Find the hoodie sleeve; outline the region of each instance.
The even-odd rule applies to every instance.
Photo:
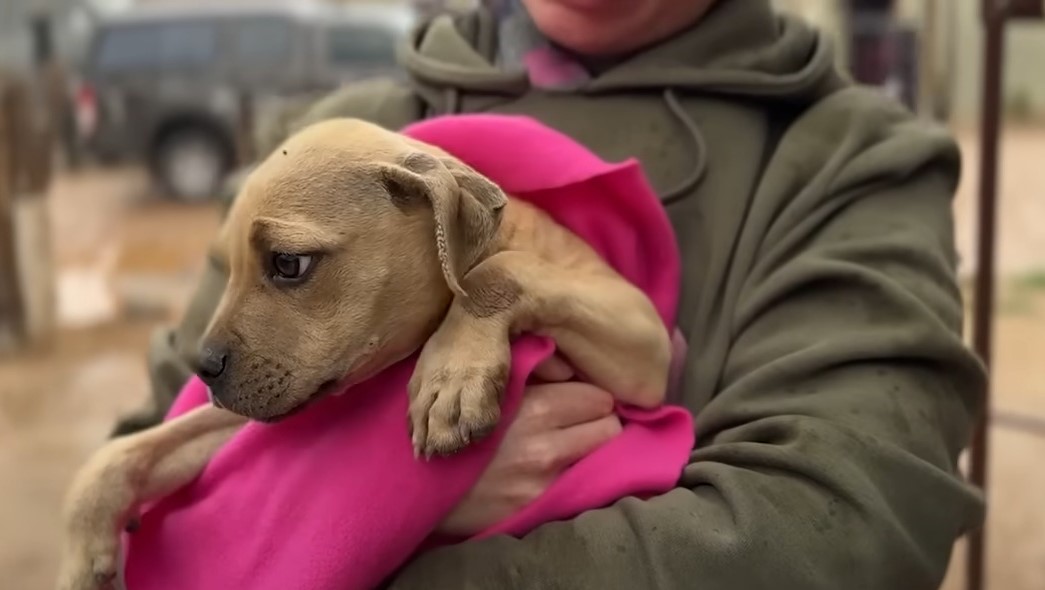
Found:
[[[769,219],[751,234],[754,254],[722,288],[739,294],[723,321],[730,322],[721,341],[703,342],[690,325],[690,365],[716,346],[725,346],[723,374],[710,402],[696,408],[697,392],[685,392],[697,419],[698,444],[676,490],[646,501],[628,499],[569,521],[544,525],[522,539],[500,537],[443,548],[417,557],[390,586],[397,589],[502,588],[582,589],[699,588],[703,590],[937,588],[944,575],[954,541],[983,518],[980,498],[963,482],[956,466],[986,386],[982,367],[961,342],[962,308],[955,272],[951,202],[959,171],[959,156],[951,139],[878,104],[870,110],[841,116],[829,104],[808,115],[799,134],[818,138],[793,149],[805,149],[803,182],[770,182],[768,170],[748,220]]]

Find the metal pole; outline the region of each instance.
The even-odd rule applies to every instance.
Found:
[[[923,4],[922,19],[922,32],[919,48],[920,71],[918,77],[918,95],[917,102],[919,114],[929,119],[935,119],[937,115],[937,93],[942,86],[941,82],[939,58],[939,11],[938,0],[925,0]]]
[[[992,331],[994,304],[995,244],[997,197],[997,178],[1004,54],[1004,37],[1007,14],[1007,0],[983,0],[983,17],[985,36],[981,125],[981,157],[979,186],[977,263],[973,318],[973,342],[975,350],[990,370],[992,355]],[[989,433],[991,406],[990,380],[983,410],[976,424],[970,452],[970,480],[987,496]],[[967,559],[967,590],[983,590],[985,579],[986,530],[985,525],[970,534]]]

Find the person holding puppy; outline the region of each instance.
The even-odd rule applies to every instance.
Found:
[[[521,539],[496,537],[421,553],[388,583],[390,588],[594,588],[699,587],[707,589],[936,588],[942,580],[955,539],[983,521],[982,499],[960,477],[956,462],[967,441],[986,388],[983,367],[962,344],[962,307],[957,283],[951,202],[961,166],[954,140],[873,91],[852,86],[836,69],[828,42],[805,24],[774,13],[768,0],[525,0],[500,22],[482,8],[458,18],[440,17],[418,29],[399,59],[410,81],[375,80],[346,86],[259,134],[262,155],[290,133],[312,122],[339,116],[361,117],[391,129],[435,115],[484,112],[528,115],[573,137],[609,161],[638,157],[672,220],[685,268],[678,330],[688,344],[678,398],[696,417],[697,445],[675,491],[646,500],[626,499],[568,522],[547,524]],[[576,457],[596,448],[620,430],[609,394],[574,380],[569,366],[556,361],[541,368],[544,384],[532,386],[494,461],[471,494],[444,523],[445,531],[467,535],[503,518],[534,498]],[[157,422],[190,374],[189,363],[227,280],[219,261],[212,262],[180,327],[158,333],[150,354],[155,408],[118,426],[121,433]]]

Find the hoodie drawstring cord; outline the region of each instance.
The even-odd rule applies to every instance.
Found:
[[[445,102],[443,114],[452,115],[458,114],[460,107],[460,91],[456,88],[450,87],[445,90],[444,95]]]
[[[665,205],[675,201],[689,193],[703,178],[707,167],[707,154],[705,141],[696,124],[687,114],[678,100],[673,89],[669,88],[664,91],[663,96],[668,109],[671,113],[681,124],[690,137],[696,151],[694,165],[691,173],[677,185],[661,195],[661,200]]]

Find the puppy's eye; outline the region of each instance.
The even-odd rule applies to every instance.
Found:
[[[282,282],[300,282],[305,278],[313,266],[314,260],[314,256],[310,255],[301,255],[277,252],[273,252],[270,259],[269,270],[271,276],[276,280]]]

